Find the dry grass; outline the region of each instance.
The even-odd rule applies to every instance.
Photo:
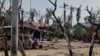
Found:
[[[39,50],[25,50],[27,56],[67,56],[68,55],[67,44],[65,41],[66,40],[63,40],[57,43],[51,43],[52,46],[50,46],[50,49],[46,50],[45,49]],[[75,42],[71,42],[71,43],[73,50],[74,56],[88,56],[89,48],[90,43],[89,45],[89,43]],[[100,44],[95,44],[94,50],[95,56],[100,56]],[[4,56],[4,55],[2,51],[0,51],[0,56]],[[18,52],[18,56],[22,56],[20,52]],[[9,53],[10,55],[10,52]]]

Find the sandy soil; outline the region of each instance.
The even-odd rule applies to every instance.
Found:
[[[60,40],[57,42],[51,42],[49,43],[50,47],[49,46],[48,50],[45,48],[44,48],[40,50],[25,50],[27,56],[68,56],[68,53],[67,44],[65,40]],[[74,56],[88,56],[89,48],[90,43],[89,45],[89,43],[85,43],[81,42],[77,41],[79,42],[71,42],[71,43],[73,50]],[[95,56],[100,56],[100,44],[95,44],[94,51]],[[4,56],[4,55],[2,51],[0,51],[0,56]],[[22,56],[20,52],[18,52],[18,56]],[[9,52],[10,54],[10,51]]]

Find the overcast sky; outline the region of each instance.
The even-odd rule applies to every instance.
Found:
[[[63,2],[67,3],[69,5],[76,6],[74,7],[79,7],[81,4],[82,6],[81,18],[80,22],[84,22],[83,18],[85,18],[83,17],[89,14],[84,10],[86,7],[87,6],[89,6],[89,8],[92,7],[95,9],[100,9],[100,0],[58,0],[57,5],[58,3],[58,8],[56,14],[57,16],[61,16],[63,13],[63,9],[59,7],[63,5]],[[31,8],[36,8],[39,12],[40,10],[41,14],[45,14],[45,9],[48,8],[53,8],[53,6],[47,1],[49,0],[31,0]],[[21,0],[23,1],[22,6],[23,9],[24,7],[24,10],[29,11],[30,9],[30,0]],[[77,23],[76,22],[76,16],[75,18],[76,10],[73,15],[74,15],[73,18],[73,24]],[[67,14],[68,15],[69,14],[69,10],[67,9],[66,8]],[[51,0],[53,1],[55,0]]]

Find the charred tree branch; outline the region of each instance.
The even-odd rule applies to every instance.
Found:
[[[57,0],[55,0],[55,2],[54,4],[51,0],[47,0],[54,6],[54,11],[53,9],[52,13],[58,24],[62,31],[63,31],[65,39],[68,41],[68,49],[70,56],[73,56],[72,49],[70,43],[70,38],[69,40],[68,36],[65,31],[65,27],[64,29],[61,24],[55,14],[57,7]]]
[[[88,6],[86,10],[89,13],[90,16],[89,16],[89,19],[88,20],[92,24],[92,27],[94,26],[97,26],[97,28],[92,32],[92,30],[91,31],[92,32],[92,41],[91,41],[90,49],[89,49],[89,56],[92,56],[92,53],[93,53],[93,47],[94,47],[94,37],[99,29],[100,27],[100,24],[96,24],[96,23],[92,22],[92,19],[96,19],[99,13],[99,12],[96,14],[96,16],[93,16],[92,12],[88,9]],[[92,9],[91,9],[92,10]],[[91,29],[92,29],[92,28]]]

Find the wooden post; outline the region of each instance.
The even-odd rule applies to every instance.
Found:
[[[11,28],[11,56],[17,56],[17,52],[18,44],[18,0],[12,0],[12,14],[11,23],[12,27]]]

